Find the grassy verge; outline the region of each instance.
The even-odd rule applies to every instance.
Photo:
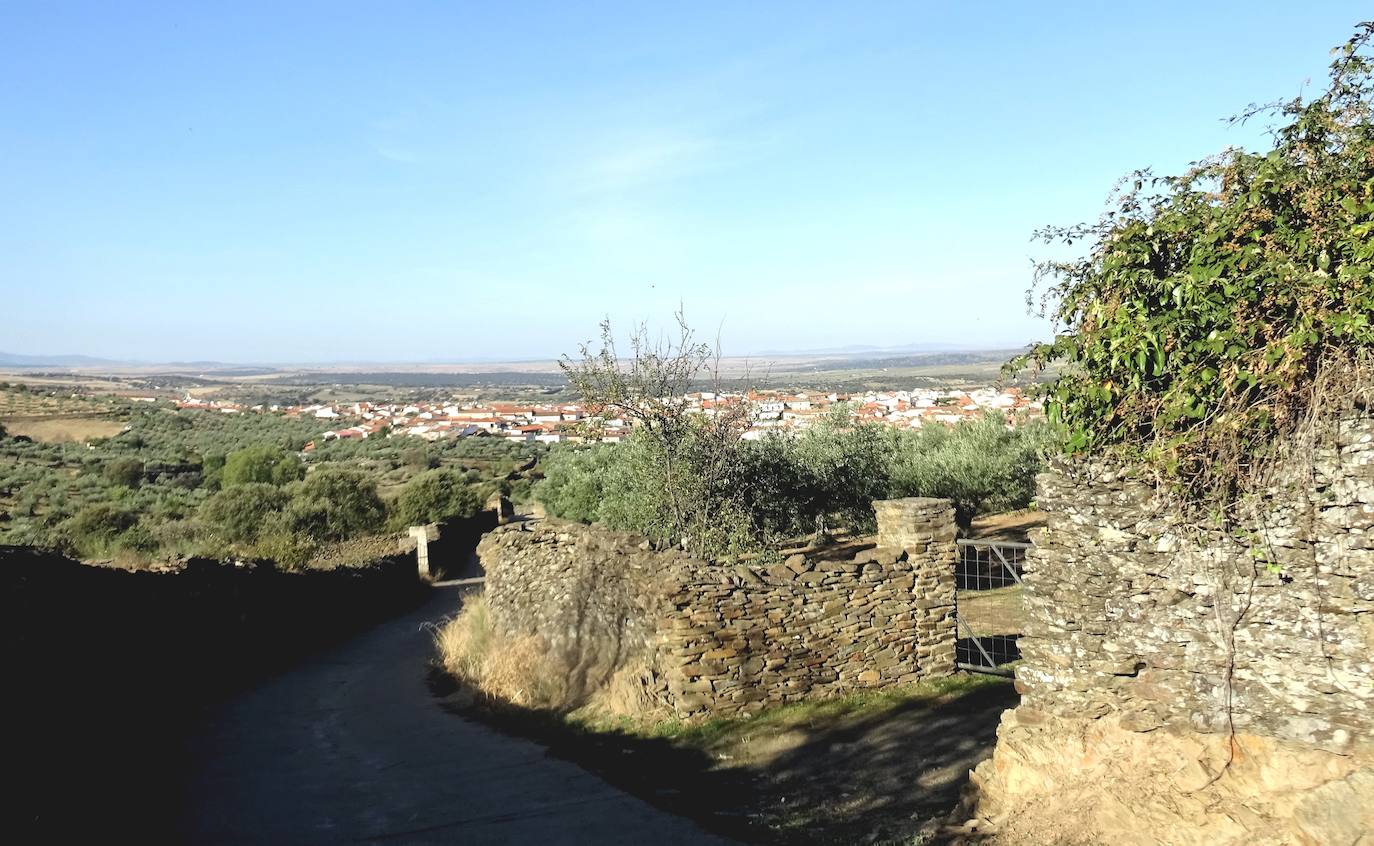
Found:
[[[569,726],[585,732],[618,733],[640,738],[668,740],[679,746],[711,752],[800,729],[814,729],[857,719],[894,713],[914,707],[930,708],[952,701],[985,687],[1005,686],[1006,680],[995,676],[960,674],[917,684],[854,692],[846,695],[775,706],[750,716],[711,718],[700,720],[663,719],[659,720],[607,715],[591,709],[582,709],[569,713],[565,719]]]

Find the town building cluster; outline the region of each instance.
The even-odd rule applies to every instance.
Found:
[[[244,407],[235,403],[186,397],[177,406],[229,413],[265,412],[317,419],[332,426],[322,431],[317,441],[388,436],[408,436],[431,440],[472,437],[498,437],[513,441],[551,443],[596,440],[615,443],[627,437],[633,420],[596,414],[578,404],[535,405],[497,402],[476,404],[438,403],[403,404],[360,402],[333,405]],[[969,391],[929,390],[871,392],[853,395],[814,392],[754,391],[742,393],[693,392],[678,399],[687,410],[707,415],[736,412],[747,427],[743,437],[755,440],[773,433],[789,435],[802,431],[842,406],[852,419],[903,428],[917,428],[933,424],[952,425],[992,410],[1009,414],[1009,424],[1041,412],[1040,403],[1016,388],[986,388]]]

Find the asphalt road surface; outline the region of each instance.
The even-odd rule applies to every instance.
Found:
[[[203,732],[190,743],[194,764],[182,828],[188,843],[238,843],[687,844],[724,843],[687,820],[667,814],[611,786],[573,764],[547,756],[539,745],[499,733],[440,709],[426,683],[426,670],[434,648],[424,625],[458,610],[458,588],[442,586],[421,610],[379,626],[224,704],[212,713]]]

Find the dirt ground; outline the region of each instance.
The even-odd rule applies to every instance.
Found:
[[[0,420],[10,435],[23,435],[40,442],[84,442],[93,438],[108,438],[120,433],[125,427],[125,422],[102,416],[69,416],[11,417]]]
[[[1016,704],[1017,696],[1008,680],[964,676],[934,695],[873,694],[782,708],[747,719],[716,721],[692,728],[670,726],[661,738],[641,729],[591,731],[572,726],[553,715],[456,705],[450,707],[511,732],[535,737],[554,753],[597,773],[611,783],[665,809],[695,819],[706,828],[746,842],[772,844],[906,844],[938,827],[956,804],[970,769],[991,754],[1001,713]]]
[[[1023,585],[1017,584],[1011,586],[989,590],[959,592],[958,601],[960,619],[973,631],[982,636],[1021,634],[1025,630],[1026,614],[1022,597]]]
[[[1033,509],[1024,510],[981,516],[973,520],[969,537],[981,539],[998,539],[1012,541],[1026,541],[1026,532],[1030,529],[1046,525],[1047,516],[1044,512]]]

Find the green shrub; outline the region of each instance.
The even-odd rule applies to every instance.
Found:
[[[710,489],[694,471],[695,452],[713,442],[683,438],[674,459],[682,469],[672,487],[664,485],[656,443],[637,434],[622,444],[556,449],[542,463],[545,478],[534,487],[534,495],[550,515],[585,522],[599,522],[661,540],[675,541],[667,515],[677,502],[711,502],[711,520],[697,529],[711,554],[764,547],[776,541],[841,527],[864,533],[873,529],[872,500],[904,496],[933,496],[953,499],[960,524],[967,527],[976,513],[1025,507],[1034,496],[1034,480],[1049,442],[1045,423],[1021,420],[1012,428],[1006,415],[995,413],[951,427],[937,425],[914,431],[900,431],[877,424],[852,424],[842,408],[831,418],[793,437],[781,434],[733,444],[722,465],[728,469]]]
[[[281,521],[273,520],[247,549],[253,557],[275,562],[287,570],[301,567],[309,561],[318,548],[317,542],[310,536],[292,530]]]
[[[1349,397],[1338,388],[1321,395],[1312,388],[1329,368],[1338,371],[1374,347],[1374,63],[1369,46],[1374,23],[1365,23],[1336,54],[1327,89],[1317,97],[1251,110],[1242,120],[1267,111],[1286,123],[1272,131],[1273,148],[1259,153],[1232,148],[1176,176],[1160,177],[1141,171],[1098,223],[1043,230],[1046,242],[1087,243],[1086,257],[1040,264],[1036,279],[1053,283],[1046,294],[1059,328],[1057,338],[1012,366],[1063,364],[1047,395],[1047,414],[1061,428],[1069,453],[1095,452],[1150,471],[1191,502],[1225,505],[1251,484],[1256,470],[1309,416]]]
[[[63,530],[70,545],[83,557],[95,557],[108,554],[121,535],[136,526],[138,517],[130,511],[108,503],[98,503],[84,507],[62,525]]]
[[[222,475],[226,460],[225,454],[211,453],[203,457],[201,468],[201,483],[208,491],[218,491],[222,485]]]
[[[964,422],[952,427],[928,426],[900,438],[892,466],[890,496],[926,496],[953,499],[959,524],[967,529],[975,515],[990,511],[1001,511],[1028,506],[1035,494],[1035,477],[1043,465],[1042,455],[1051,445],[1049,429],[1044,423],[1023,421],[1014,428],[1008,428],[1006,416],[990,412],[977,421]]]
[[[293,529],[316,539],[339,540],[378,531],[383,527],[385,508],[377,493],[375,482],[363,473],[344,469],[322,468],[311,473],[292,490],[292,501],[289,513]]]
[[[117,549],[134,553],[143,556],[152,555],[160,549],[158,540],[151,530],[142,523],[138,523],[119,535],[114,545]]]
[[[116,458],[104,466],[104,474],[111,484],[132,488],[138,486],[143,479],[145,470],[143,462],[135,458]]]
[[[412,470],[418,472],[434,468],[437,464],[437,460],[431,457],[427,448],[423,446],[415,446],[401,451],[400,460],[403,465]]]
[[[441,521],[446,519],[471,517],[480,511],[483,503],[478,494],[465,480],[462,474],[445,470],[431,470],[421,474],[408,483],[392,506],[391,523],[398,528]]]
[[[622,455],[617,452],[620,445],[605,444],[586,447],[562,447],[551,452],[541,465],[545,478],[534,486],[534,498],[543,505],[549,515],[590,524],[602,519],[601,507],[607,496],[606,481],[611,468]]]
[[[226,540],[232,543],[248,543],[256,539],[270,516],[278,512],[287,505],[289,498],[287,493],[281,488],[271,484],[259,482],[250,482],[227,487],[210,497],[199,509],[199,518]]]
[[[223,487],[252,483],[262,483],[282,486],[301,479],[304,474],[304,467],[296,456],[277,447],[266,445],[257,445],[233,452],[226,458],[221,474],[221,483]]]

